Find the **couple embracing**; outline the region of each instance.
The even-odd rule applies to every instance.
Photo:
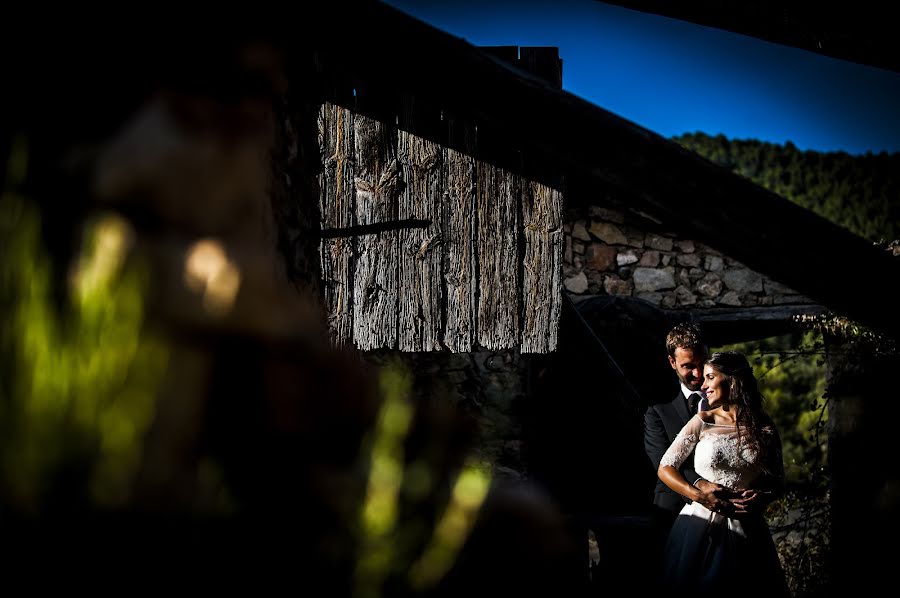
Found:
[[[676,595],[696,595],[698,591],[721,590],[731,595],[788,596],[788,592],[772,538],[763,515],[765,508],[780,493],[784,478],[780,439],[773,423],[763,409],[763,400],[751,367],[743,354],[734,352],[709,353],[696,325],[678,324],[667,334],[666,343],[669,362],[680,382],[679,393],[670,401],[649,406],[645,415],[644,447],[660,477],[655,491],[653,527],[661,560],[659,576],[663,589]]]

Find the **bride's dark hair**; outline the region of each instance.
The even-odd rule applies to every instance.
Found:
[[[772,424],[763,409],[763,397],[759,390],[752,368],[744,355],[736,351],[715,352],[706,363],[716,371],[724,374],[728,383],[730,402],[736,406],[736,421],[739,438],[745,434],[750,447],[759,455],[762,463],[766,463],[766,443],[762,441],[764,427]]]

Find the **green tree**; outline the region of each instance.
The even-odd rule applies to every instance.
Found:
[[[855,156],[840,152],[823,153],[812,151],[801,151],[788,141],[784,146],[755,140],[730,140],[721,135],[711,137],[702,133],[677,136],[674,141],[706,158],[721,165],[873,242],[891,240],[900,237],[900,153],[889,154],[885,152]]]

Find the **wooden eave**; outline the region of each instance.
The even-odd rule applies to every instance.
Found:
[[[896,34],[892,6],[885,2],[824,3],[820,2],[760,0],[752,2],[722,2],[718,0],[696,0],[676,2],[665,0],[612,0],[604,3],[725,30],[835,58],[894,71],[900,73],[900,39]]]

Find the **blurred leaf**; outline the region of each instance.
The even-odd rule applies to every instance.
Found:
[[[0,439],[0,481],[5,499],[22,509],[36,512],[51,502],[84,501],[102,506],[124,503],[141,457],[143,436],[153,416],[158,383],[166,367],[167,352],[161,340],[149,334],[144,326],[144,294],[147,284],[146,270],[128,255],[131,232],[125,220],[109,214],[97,216],[85,226],[84,246],[72,269],[68,286],[53,282],[52,277],[56,270],[41,243],[40,216],[37,206],[10,192],[0,197],[0,228],[4,249],[0,257],[0,302],[6,315],[0,334],[0,357],[2,361]],[[62,305],[52,297],[60,286],[69,293]]]

